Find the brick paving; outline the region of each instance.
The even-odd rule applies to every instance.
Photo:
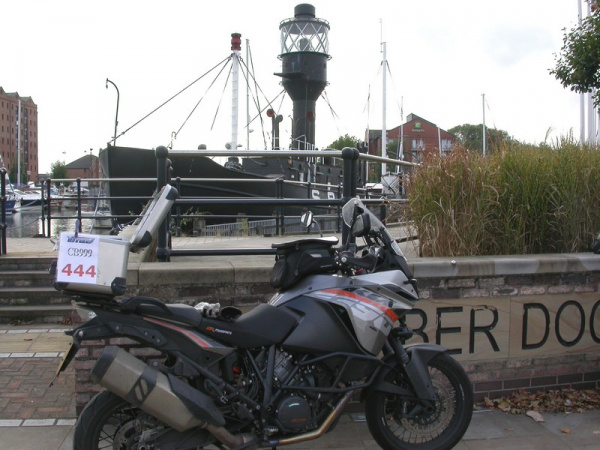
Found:
[[[68,338],[61,333],[51,333],[47,331],[31,330],[17,334],[23,330],[0,330],[0,423],[11,423],[9,421],[63,420],[76,418],[75,407],[75,370],[70,366],[50,387]]]

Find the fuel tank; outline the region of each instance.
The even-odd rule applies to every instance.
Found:
[[[300,296],[286,303],[282,308],[290,310],[299,317],[298,324],[282,343],[282,348],[287,350],[313,354],[322,354],[338,352],[357,353],[365,353],[356,339],[351,327],[351,323],[343,310],[328,302],[306,296]]]

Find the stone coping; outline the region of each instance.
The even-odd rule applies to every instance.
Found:
[[[529,275],[559,273],[576,273],[600,271],[600,256],[592,253],[571,253],[565,254],[522,255],[439,258],[409,258],[408,262],[416,278],[477,277],[488,277],[514,275]],[[158,284],[195,284],[199,282],[212,284],[233,283],[260,283],[269,281],[274,260],[272,256],[251,257],[247,256],[229,257],[206,257],[163,263],[130,261],[128,267],[127,282],[129,286],[140,286]]]
[[[592,253],[569,253],[565,254],[519,255],[466,257],[446,258],[409,258],[408,260],[416,278],[465,277],[521,275],[573,272],[585,272],[600,271],[600,256]]]

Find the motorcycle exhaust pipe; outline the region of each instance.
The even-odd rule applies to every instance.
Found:
[[[317,429],[306,433],[286,438],[264,442],[264,446],[274,447],[295,444],[319,438],[324,435],[335,421],[341,414],[352,395],[352,392],[348,392],[342,397],[334,407],[331,413]]]
[[[210,428],[220,428],[225,424],[225,420],[213,401],[209,397],[174,376],[168,376],[146,364],[119,347],[113,346],[107,346],[91,371],[91,379],[128,402],[165,423],[177,431],[182,432],[195,427]]]

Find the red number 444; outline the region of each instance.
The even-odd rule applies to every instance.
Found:
[[[70,263],[66,265],[60,271],[68,276],[75,274],[79,276],[79,277],[88,276],[95,278],[96,276],[95,266],[93,265],[89,266],[88,268],[84,268],[84,266],[80,264],[73,269]]]

